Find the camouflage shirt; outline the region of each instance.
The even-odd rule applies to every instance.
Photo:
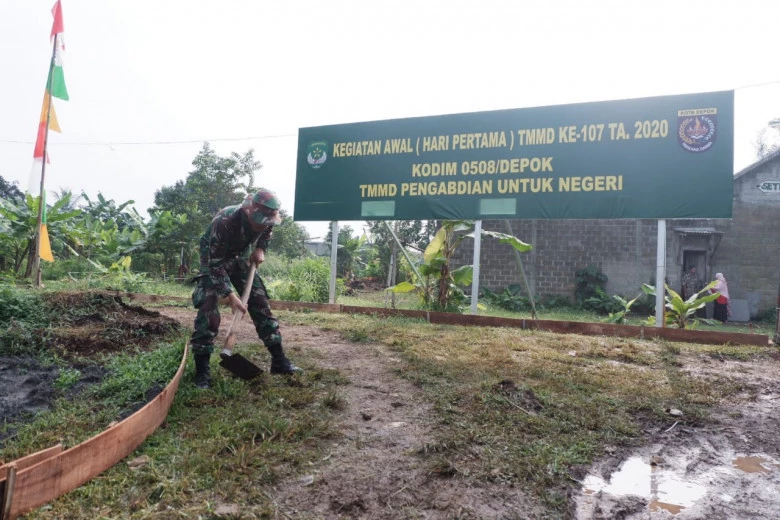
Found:
[[[233,291],[227,269],[227,264],[238,258],[247,258],[255,248],[266,250],[271,238],[273,226],[268,226],[262,231],[254,231],[250,225],[247,218],[240,205],[225,207],[217,213],[200,240],[200,266],[199,277],[208,276],[219,297],[225,297]]]

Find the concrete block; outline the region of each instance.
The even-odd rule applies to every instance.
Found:
[[[730,302],[730,308],[731,314],[728,318],[728,321],[739,322],[746,322],[750,321],[750,313],[749,309],[748,300],[740,299],[732,299]]]
[[[752,292],[747,295],[748,304],[750,316],[752,318],[757,316],[759,311],[758,307],[760,299],[760,295],[756,292]]]

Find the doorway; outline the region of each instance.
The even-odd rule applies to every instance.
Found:
[[[700,287],[703,287],[708,279],[706,256],[706,251],[688,250],[683,251],[683,263],[681,276],[692,267],[696,267],[696,273],[700,283]]]
[[[696,267],[696,274],[698,279],[697,288],[703,288],[709,279],[709,275],[707,267],[706,255],[706,251],[688,250],[683,251],[683,274],[688,271],[692,267]],[[704,318],[712,316],[712,304],[708,303],[705,308],[696,311],[696,316]]]

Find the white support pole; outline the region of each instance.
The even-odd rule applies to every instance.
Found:
[[[665,289],[666,267],[666,220],[662,219],[658,220],[657,243],[656,280],[656,300],[655,304],[656,314],[656,327],[664,327]]]
[[[336,304],[336,289],[337,267],[338,236],[339,232],[339,228],[338,221],[333,221],[331,229],[332,236],[331,251],[330,277],[329,294],[329,304]]]
[[[481,244],[482,220],[477,220],[475,223],[474,236],[474,246],[473,269],[471,304],[471,314],[476,315],[477,311],[479,288],[480,262]]]

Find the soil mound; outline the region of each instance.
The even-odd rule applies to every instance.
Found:
[[[170,333],[180,330],[179,323],[155,311],[151,311],[142,307],[125,304],[120,297],[98,293],[53,293],[45,296],[48,304],[55,313],[63,318],[61,323],[57,323],[43,333],[42,339],[47,348],[55,350],[63,358],[84,357],[89,358],[134,348],[148,350]]]
[[[42,295],[51,321],[47,327],[35,329],[28,338],[37,346],[30,351],[44,352],[42,359],[49,358],[48,352],[65,361],[56,364],[28,356],[10,355],[2,349],[3,341],[0,335],[0,442],[14,433],[7,425],[31,418],[35,413],[48,410],[57,397],[72,396],[102,381],[105,371],[100,362],[104,355],[124,351],[149,350],[170,335],[182,329],[177,321],[150,310],[124,303],[120,297],[96,292],[81,293],[52,293]],[[63,369],[71,369],[79,378],[67,385],[67,390],[58,389],[57,382]],[[19,326],[12,323],[6,333],[13,333],[12,329]],[[156,388],[151,397],[161,390]]]

